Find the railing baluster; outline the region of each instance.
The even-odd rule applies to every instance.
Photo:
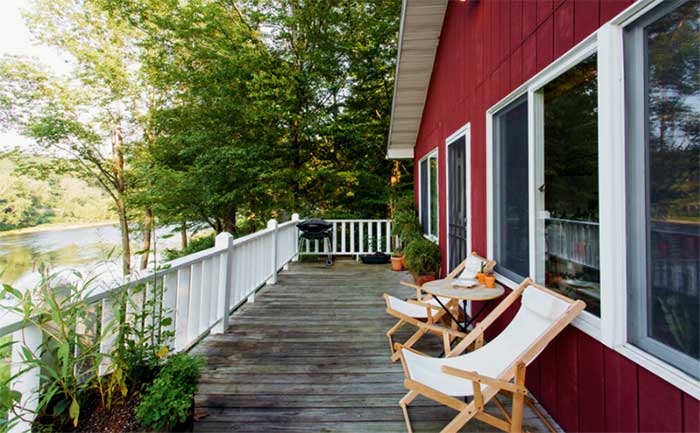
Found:
[[[386,253],[389,254],[391,253],[391,224],[390,220],[385,222],[386,230]]]
[[[171,318],[171,324],[160,331],[163,332],[173,332],[174,334],[175,328],[174,327],[176,318],[175,317],[175,312],[177,307],[176,303],[177,299],[178,271],[170,272],[164,275],[163,280],[162,309],[162,318]]]
[[[188,319],[190,314],[191,282],[190,276],[191,268],[183,268],[178,271],[177,282],[177,294],[175,314],[175,348],[177,351],[181,350],[187,345],[188,337],[187,338],[189,324]]]
[[[343,254],[347,254],[346,245],[346,239],[347,235],[346,230],[346,223],[344,220],[341,224],[341,249]]]
[[[355,254],[355,224],[354,220],[349,222],[350,228],[350,253]]]
[[[331,252],[334,254],[338,252],[337,249],[337,232],[338,234],[337,227],[337,223],[333,221],[332,226],[332,247]]]
[[[119,308],[119,304],[115,305],[115,299],[106,298],[101,301],[101,329],[100,352],[103,356],[98,371],[99,375],[101,376],[109,373],[112,365],[111,356],[118,333],[118,328],[119,324],[115,322],[115,309]]]
[[[198,334],[200,309],[201,304],[202,278],[202,262],[196,262],[191,267],[191,279],[190,302],[189,314],[187,322],[187,340],[186,344],[189,344],[197,338]]]
[[[10,433],[23,433],[30,430],[38,407],[41,371],[39,367],[27,368],[24,364],[23,348],[31,353],[33,357],[37,358],[41,355],[39,351],[42,343],[42,333],[39,327],[30,325],[13,334],[11,373],[12,376],[18,375],[11,381],[11,389],[21,394],[19,404],[15,409],[15,413],[10,413],[12,426],[8,429]]]
[[[201,286],[200,291],[199,318],[197,332],[197,337],[208,327],[209,315],[209,303],[211,287],[211,259],[204,259],[202,263]]]
[[[361,221],[358,222],[359,226],[359,240],[358,238],[359,243],[359,247],[358,250],[361,255],[364,251],[364,223]]]

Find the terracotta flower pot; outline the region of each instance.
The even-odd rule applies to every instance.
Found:
[[[491,275],[487,275],[489,276],[485,276],[484,281],[485,286],[488,288],[494,288],[495,286],[496,279],[495,276]]]
[[[396,257],[392,256],[391,259],[392,270],[395,271],[402,271],[403,269],[403,263],[402,265],[403,260],[403,256]]]
[[[484,285],[485,284],[485,280],[486,274],[482,272],[478,272],[477,274],[477,278],[480,284]]]
[[[414,272],[413,277],[416,284],[417,285],[421,286],[424,284],[430,281],[434,281],[436,279],[435,275],[416,275]]]

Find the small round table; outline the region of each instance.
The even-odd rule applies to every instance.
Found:
[[[453,287],[454,279],[442,279],[426,282],[420,289],[433,296],[440,305],[445,311],[460,328],[464,333],[468,332],[468,328],[472,323],[485,309],[490,304],[492,300],[501,297],[505,292],[504,286],[496,283],[494,288],[487,288],[480,284],[470,288]],[[459,301],[462,301],[462,308],[464,315],[464,324],[462,325],[459,321],[442,302],[439,298],[447,298]],[[467,301],[486,301],[479,311],[470,318],[466,311]]]

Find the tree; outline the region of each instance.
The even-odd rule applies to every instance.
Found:
[[[77,66],[68,80],[56,77],[32,62],[7,57],[2,60],[2,85],[6,89],[0,102],[4,112],[2,119],[5,126],[19,127],[24,134],[33,138],[42,150],[75,160],[82,175],[96,179],[113,200],[117,211],[122,237],[122,258],[124,275],[131,271],[129,232],[129,217],[125,199],[128,187],[126,183],[126,159],[130,148],[142,136],[137,119],[139,110],[143,110],[143,83],[139,80],[137,36],[134,29],[106,13],[92,0],[34,0],[26,17],[33,34],[43,43],[55,46],[73,57]]]

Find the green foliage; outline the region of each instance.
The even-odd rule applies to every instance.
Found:
[[[19,158],[29,158],[34,159],[35,164],[47,165],[56,164],[54,159],[32,155],[8,154],[0,155],[0,230],[8,230],[17,228],[34,226],[45,223],[83,223],[109,220],[115,218],[109,198],[104,192],[92,183],[68,173],[58,173],[34,169],[21,162]]]
[[[438,245],[424,238],[419,238],[410,242],[406,247],[404,251],[406,264],[409,269],[417,275],[437,275],[441,266],[441,254]]]
[[[401,241],[401,244],[405,247],[414,240],[422,237],[422,230],[415,207],[412,194],[400,197],[396,202],[392,221],[394,233],[398,235]]]
[[[80,408],[95,386],[100,386],[97,380],[99,366],[106,357],[100,351],[100,338],[93,338],[97,317],[92,308],[83,301],[91,290],[92,279],[78,286],[56,288],[57,275],[44,275],[40,284],[35,290],[22,293],[5,285],[3,295],[17,305],[4,307],[22,316],[26,322],[37,326],[46,337],[36,353],[25,349],[22,353],[22,360],[25,368],[40,368],[42,373],[41,395],[38,404],[38,412],[39,418],[57,427],[63,427],[68,425],[77,426],[80,415]]]
[[[173,334],[169,327],[172,323],[169,312],[161,308],[162,284],[150,284],[148,298],[144,299],[145,285],[137,286],[112,297],[107,304],[91,304],[87,300],[94,291],[94,279],[84,279],[79,273],[75,273],[76,284],[65,284],[59,274],[44,274],[40,286],[23,293],[9,286],[4,286],[3,295],[8,301],[2,308],[24,317],[25,323],[37,326],[45,337],[36,353],[25,349],[22,353],[23,368],[39,368],[42,376],[36,421],[44,428],[61,431],[78,426],[83,408],[90,406],[109,408],[113,402],[135,395],[151,383],[168,353]],[[112,305],[113,318],[105,323],[100,319],[101,305]],[[0,387],[0,403],[11,404],[16,397]],[[115,342],[112,350],[106,353],[101,350],[106,337]],[[109,374],[101,374],[100,368],[109,368]]]
[[[160,371],[158,375],[145,392],[142,400],[137,409],[137,419],[142,427],[154,431],[168,431],[178,423],[184,423],[191,414],[193,403],[193,395],[196,390],[197,382],[201,374],[203,363],[201,358],[182,353],[170,358]]]
[[[204,250],[213,247],[215,244],[215,234],[211,234],[204,236],[199,236],[191,238],[187,246],[187,248],[178,250],[176,249],[167,249],[164,253],[164,259],[168,261]]]

